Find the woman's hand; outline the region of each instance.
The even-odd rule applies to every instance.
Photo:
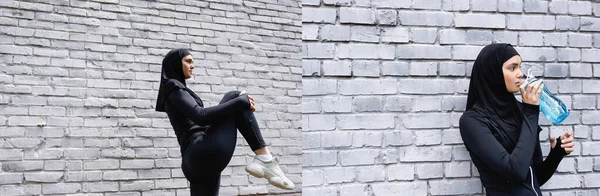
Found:
[[[571,131],[568,131],[559,137],[561,137],[561,147],[564,148],[567,155],[574,151],[574,146],[573,139],[574,141],[573,135]],[[552,136],[550,139],[551,144],[551,148],[554,149],[556,145],[556,138]]]
[[[525,103],[533,105],[539,105],[539,100],[540,94],[544,87],[544,84],[541,84],[542,80],[539,80],[535,82],[530,84],[526,82],[520,85],[520,92],[522,96],[522,101]],[[524,88],[527,87],[527,89]]]
[[[255,105],[255,103],[254,98],[249,95],[248,96],[248,97],[250,101],[250,107],[251,111],[255,112],[254,111],[256,110]],[[240,94],[240,95],[249,94],[247,91],[242,91]]]

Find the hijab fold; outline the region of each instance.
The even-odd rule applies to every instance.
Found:
[[[162,62],[161,79],[157,99],[155,110],[163,112],[165,111],[164,104],[169,93],[174,90],[178,89],[182,89],[188,91],[199,105],[203,107],[202,101],[194,92],[187,88],[185,78],[183,73],[183,69],[182,60],[185,56],[191,55],[187,49],[173,49],[167,53]]]
[[[493,128],[490,129],[494,135],[509,152],[512,152],[519,138],[521,124],[523,120],[523,115],[521,106],[512,93],[508,91],[504,80],[502,66],[507,60],[519,54],[510,44],[490,44],[482,49],[475,61],[473,67],[469,87],[466,109],[465,111],[474,110],[486,118],[490,123]]]

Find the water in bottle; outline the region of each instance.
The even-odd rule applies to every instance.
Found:
[[[542,111],[543,115],[555,125],[559,124],[567,118],[569,114],[569,110],[563,102],[554,95],[544,86],[544,87],[540,95],[539,103],[541,111]],[[532,83],[539,80],[533,76],[531,68],[530,70],[529,68],[526,80],[528,83]]]

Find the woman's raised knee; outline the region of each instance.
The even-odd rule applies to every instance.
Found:
[[[233,99],[237,97],[238,97],[241,92],[242,91],[235,90],[234,91],[230,91],[226,93],[223,97],[223,99],[219,102],[222,103],[223,103]]]

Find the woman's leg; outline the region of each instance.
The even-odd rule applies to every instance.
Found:
[[[237,133],[235,125],[235,119],[232,117],[221,119],[221,122],[213,125],[210,130],[205,133],[202,137],[193,138],[194,143],[190,144],[188,148],[183,155],[182,169],[187,180],[190,181],[190,191],[192,196],[197,195],[206,195],[210,196],[217,195],[219,190],[221,173],[227,166],[233,155],[237,140]]]
[[[257,156],[255,156],[254,162],[248,164],[245,169],[250,174],[259,178],[266,178],[270,184],[283,189],[292,190],[295,186],[285,175],[279,166],[279,160],[277,157],[273,158],[269,151],[260,131],[257,121],[253,113],[250,109],[246,109],[235,114],[235,125]],[[226,102],[238,96],[242,92],[238,91],[231,91],[226,94],[220,103]]]
[[[264,140],[261,133],[255,117],[253,112],[249,109],[238,112],[235,115],[235,125],[238,130],[243,136],[250,146],[251,149],[258,155],[270,155],[270,153],[266,147],[267,145]],[[226,94],[220,102],[220,104],[224,103],[239,96],[240,91],[231,91]]]
[[[216,178],[210,179],[206,179],[203,181],[199,181],[192,183],[190,183],[190,190],[191,196],[218,196],[219,194],[220,182],[220,173]]]

